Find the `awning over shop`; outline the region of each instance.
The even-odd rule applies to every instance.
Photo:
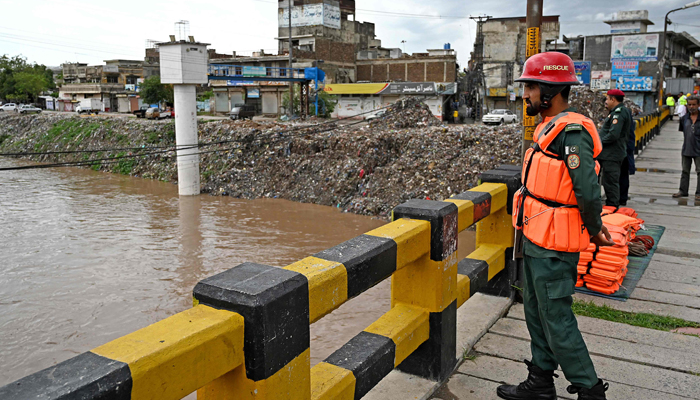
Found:
[[[390,85],[387,83],[358,83],[356,84],[327,84],[324,89],[324,91],[330,94],[336,95],[345,94],[377,94],[381,92]]]

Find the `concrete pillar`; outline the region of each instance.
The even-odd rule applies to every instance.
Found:
[[[196,89],[195,85],[207,83],[208,79],[208,57],[207,44],[196,42],[190,35],[190,41],[173,41],[159,44],[160,54],[161,82],[167,84],[173,84],[174,90],[176,143],[178,147],[177,153],[178,177],[179,192],[180,196],[200,195],[200,189],[198,136],[197,125]]]
[[[178,177],[179,195],[183,196],[196,195],[200,194],[199,154],[198,141],[196,99],[196,90],[195,85],[174,85],[175,123],[176,143],[178,147],[177,154]]]

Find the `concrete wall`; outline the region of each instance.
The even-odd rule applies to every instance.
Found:
[[[378,82],[397,81],[420,82],[455,82],[457,78],[457,66],[456,57],[452,56],[444,57],[406,57],[397,59],[389,58],[385,59],[363,60],[357,60],[357,81],[363,81]]]

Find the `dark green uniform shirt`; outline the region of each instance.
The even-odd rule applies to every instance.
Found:
[[[597,159],[612,161],[622,161],[627,155],[626,151],[627,141],[627,137],[632,121],[632,117],[630,112],[621,102],[613,109],[605,120],[602,128],[599,133],[603,146],[603,150]]]
[[[566,162],[569,174],[571,178],[573,189],[582,217],[583,223],[591,236],[599,233],[602,227],[601,213],[602,209],[601,192],[595,168],[595,161],[593,157],[593,140],[590,134],[581,124],[569,124],[557,136],[547,149],[551,152],[564,157],[565,161],[569,155],[577,155],[580,161],[578,167],[572,169],[572,163]],[[540,258],[557,258],[576,263],[578,262],[579,253],[562,252],[545,249],[534,244],[525,238],[524,251],[528,256]],[[565,112],[577,112],[572,107]]]

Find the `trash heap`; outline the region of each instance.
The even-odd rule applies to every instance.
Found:
[[[265,197],[328,205],[347,212],[386,217],[395,206],[413,198],[441,200],[475,187],[480,173],[503,164],[517,164],[520,156],[521,134],[519,126],[490,127],[475,125],[442,125],[419,100],[408,100],[391,107],[385,116],[371,124],[343,125],[336,122],[316,124],[218,120],[199,123],[200,159],[202,192],[251,199]],[[87,168],[177,183],[176,159],[171,147],[176,143],[173,122],[136,120],[132,118],[77,117],[65,114],[46,114],[24,116],[10,115],[0,116],[0,152],[41,152],[63,150],[106,150],[96,153],[25,156],[21,158],[42,162],[84,161],[119,156],[135,156],[111,162],[93,161]]]
[[[612,294],[618,291],[627,273],[627,268],[629,261],[630,248],[627,246],[635,239],[637,231],[643,226],[644,221],[637,218],[637,214],[632,208],[622,207],[618,209],[605,206],[603,212],[603,224],[608,228],[615,246],[599,247],[592,243],[585,251],[581,252],[577,268],[578,274],[577,287],[584,287],[590,290],[608,295]]]
[[[394,129],[401,129],[423,127],[442,125],[442,122],[434,116],[427,105],[417,97],[408,97],[400,100],[388,107],[385,116],[372,122],[372,124],[375,128]]]
[[[569,105],[574,108],[580,113],[592,119],[597,124],[603,121],[609,113],[605,106],[606,95],[604,91],[594,91],[585,86],[572,86],[569,98]],[[624,106],[630,110],[633,116],[638,115],[642,113],[642,109],[631,101],[625,98],[624,102]]]

